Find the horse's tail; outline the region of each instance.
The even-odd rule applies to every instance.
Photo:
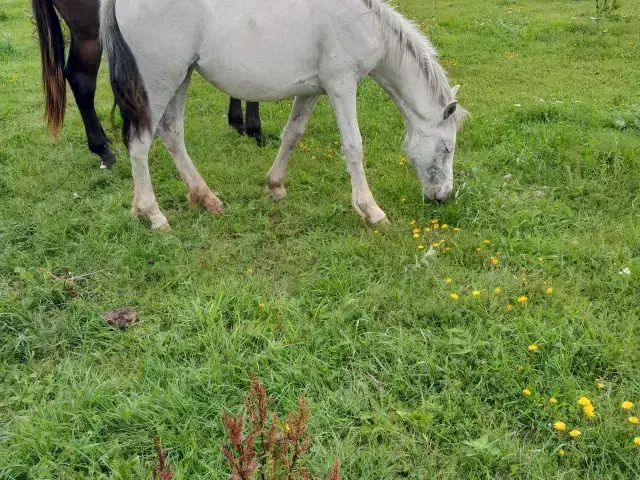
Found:
[[[65,65],[64,56],[64,38],[59,20],[51,0],[32,0],[32,8],[38,32],[41,54],[42,78],[45,95],[45,117],[49,132],[54,135],[58,134],[63,124],[66,105],[66,88],[64,70]]]
[[[107,53],[111,85],[113,90],[115,101],[119,108],[123,119],[123,140],[128,149],[131,138],[139,135],[144,130],[150,131],[150,113],[148,96],[134,56],[122,35],[116,18],[115,5],[117,0],[102,0],[100,7],[100,33],[103,46]]]

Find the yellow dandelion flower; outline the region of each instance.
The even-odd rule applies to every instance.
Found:
[[[509,305],[505,305],[507,306],[505,307],[507,311],[511,311],[513,309],[513,305],[511,304],[507,304]]]
[[[517,302],[523,304],[524,304],[528,301],[528,297],[526,296],[521,296],[517,298]]]
[[[412,231],[413,234],[417,234],[421,233],[421,229],[419,228],[414,228]]]
[[[531,391],[531,390],[527,388],[522,391],[522,393],[523,395],[528,397],[529,396],[530,396],[532,392]]]
[[[562,421],[557,421],[553,424],[553,428],[557,431],[565,431],[566,429],[566,423]]]
[[[635,437],[634,440],[635,445],[640,446],[640,437]]]
[[[434,249],[435,249],[439,248],[441,244],[439,243],[435,243],[433,244],[432,245]]]
[[[580,406],[584,407],[592,404],[590,399],[588,397],[584,396],[582,397],[580,397],[577,402]]]
[[[586,405],[583,407],[583,411],[587,417],[591,418],[595,416],[595,409],[593,405]]]
[[[483,241],[483,244],[489,246],[487,245],[491,245],[492,242],[490,242],[492,241],[487,239]]]
[[[447,253],[452,251],[452,248],[451,247],[447,247],[446,249],[445,247],[445,252],[447,252]]]
[[[432,225],[440,223],[439,222],[439,220],[437,219],[434,219],[430,220],[430,222]]]
[[[638,424],[640,421],[637,416],[631,416],[629,417],[628,417],[627,421],[632,424]]]
[[[290,425],[287,422],[284,427],[287,432],[289,432],[291,429]]]
[[[447,229],[448,229],[448,224],[444,224],[439,227],[444,230]]]
[[[259,303],[258,306],[260,309],[264,309],[265,308],[265,304],[263,303]]]
[[[404,202],[402,203],[406,202],[407,199],[406,196],[402,195],[404,196],[401,196],[401,202]]]
[[[434,230],[438,230],[440,228],[439,224],[435,223],[437,224],[433,224],[433,228]]]
[[[596,382],[595,386],[597,387],[595,388],[601,389],[605,388],[605,387],[604,383],[600,382]]]
[[[451,284],[453,281],[453,279],[449,277],[450,278],[445,279],[445,283],[447,284]]]
[[[623,401],[621,404],[621,408],[625,410],[629,410],[633,408],[634,404],[630,401],[626,400],[628,401]]]
[[[481,249],[480,248],[476,248],[475,251],[475,253],[480,253],[481,251]]]
[[[577,429],[574,429],[569,432],[570,437],[575,438],[581,435],[581,431]]]
[[[565,450],[563,449],[559,449],[558,451],[558,455],[561,456],[565,455]]]
[[[499,295],[501,292],[501,286],[500,288],[499,286],[494,289],[494,294]]]
[[[491,256],[493,257],[490,257],[490,263],[494,266],[498,265],[499,263],[499,259],[495,257]]]
[[[415,239],[417,239],[421,236],[417,233],[415,233],[411,236]]]
[[[455,227],[451,230],[456,233],[457,233],[461,231],[461,228],[457,227]]]
[[[553,404],[551,405],[555,405],[559,402],[558,401],[556,397],[552,397],[549,399],[549,403]]]
[[[450,295],[449,293],[449,297],[453,300],[455,301],[459,299],[459,295],[455,293],[451,293]]]
[[[405,164],[406,162],[406,158],[404,157],[402,157],[399,162],[400,167],[401,166]]]
[[[478,290],[473,290],[471,293],[472,296],[476,297],[481,295],[481,292]]]
[[[375,230],[372,232],[376,235],[379,235],[380,234],[379,230]]]
[[[553,294],[553,289],[554,288],[550,287],[545,290],[545,293],[550,295]]]
[[[418,244],[417,247],[418,250],[421,250],[425,248],[424,245],[420,244]]]
[[[543,258],[542,257],[538,257],[537,261],[541,263],[542,261],[543,263]]]
[[[528,346],[528,351],[531,352],[535,352],[537,351],[539,347],[537,345],[533,344],[532,344]]]
[[[424,232],[427,233],[431,231],[431,228],[427,227],[425,229],[424,227]]]
[[[416,224],[416,220],[414,219],[413,219],[408,223],[412,226]]]
[[[251,267],[250,266],[247,270],[248,275],[249,274],[252,274],[254,271],[255,270]]]

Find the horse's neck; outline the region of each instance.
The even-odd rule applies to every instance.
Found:
[[[408,129],[429,117],[437,106],[436,102],[431,92],[424,73],[420,71],[418,63],[414,57],[408,53],[401,55],[391,49],[376,68],[371,72],[371,76],[389,95],[396,104],[404,117],[405,123]]]

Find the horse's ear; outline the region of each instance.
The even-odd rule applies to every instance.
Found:
[[[455,112],[458,106],[458,102],[454,100],[454,101],[448,104],[445,108],[443,114],[443,119],[446,120],[452,116]]]
[[[460,88],[460,85],[457,85],[453,87],[452,86],[451,90],[454,98],[457,98],[457,94]]]

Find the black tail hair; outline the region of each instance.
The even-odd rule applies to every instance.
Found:
[[[107,54],[109,67],[111,85],[113,90],[115,101],[119,108],[123,119],[123,140],[128,149],[131,139],[139,135],[144,130],[150,131],[151,127],[149,103],[148,96],[134,56],[122,35],[116,19],[115,6],[116,0],[105,0],[101,3],[100,20],[100,32],[103,46]]]
[[[65,65],[64,54],[64,38],[59,20],[51,0],[32,0],[32,8],[38,33],[41,55],[42,79],[45,95],[45,116],[49,133],[57,136],[63,124],[66,105],[66,88],[64,70]]]

